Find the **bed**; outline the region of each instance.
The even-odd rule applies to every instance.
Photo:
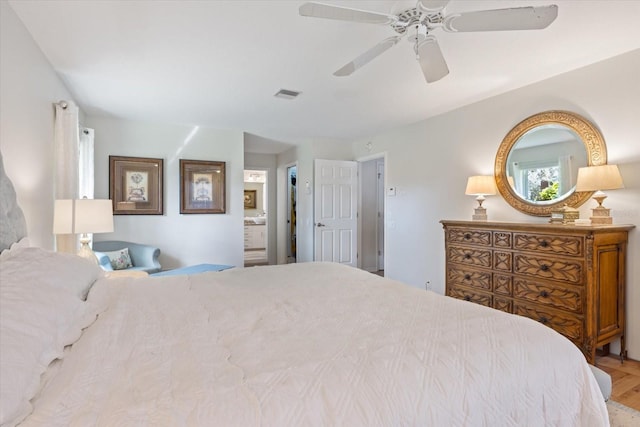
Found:
[[[138,278],[106,278],[99,268],[78,257],[12,243],[0,255],[1,397],[0,424],[28,426],[212,426],[609,426],[605,402],[585,358],[574,345],[554,331],[531,320],[421,290],[353,268],[331,263],[307,263],[234,269],[190,275]]]

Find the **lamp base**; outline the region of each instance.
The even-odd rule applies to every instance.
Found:
[[[488,217],[487,218],[486,208],[480,206],[474,209],[474,213],[472,216],[472,220],[479,221],[487,221]]]
[[[77,254],[79,256],[87,259],[91,261],[97,265],[98,264],[98,260],[95,254],[89,246],[89,242],[92,240],[86,234],[82,234],[79,240],[81,244],[81,246]]]
[[[598,207],[592,209],[592,215],[590,218],[592,224],[612,224],[613,220],[610,214],[610,209],[602,207],[600,204]]]

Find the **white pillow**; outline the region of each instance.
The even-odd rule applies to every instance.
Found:
[[[35,247],[16,249],[9,257],[1,259],[2,263],[2,275],[19,274],[25,282],[45,284],[70,290],[81,299],[85,300],[88,292],[93,283],[99,278],[104,276],[105,272],[98,264],[73,254],[54,252]]]
[[[75,255],[53,253],[37,248],[27,248],[0,260],[0,425],[15,425],[31,412],[30,400],[39,389],[41,375],[52,360],[62,356],[64,346],[72,343],[78,339],[83,328],[95,320],[97,310],[90,304],[81,299],[96,278],[102,275],[102,269]]]
[[[0,259],[7,257],[12,255],[20,249],[31,246],[30,245],[29,238],[25,237],[23,238],[17,242],[13,243],[10,247],[0,252]]]
[[[109,257],[111,265],[114,270],[120,270],[130,268],[133,266],[129,253],[128,248],[124,248],[119,250],[108,252],[102,252]]]

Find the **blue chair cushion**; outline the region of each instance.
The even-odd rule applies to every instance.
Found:
[[[93,249],[102,268],[107,271],[112,271],[111,259],[104,252],[111,252],[123,249],[128,248],[129,255],[133,266],[124,270],[136,270],[145,271],[150,274],[161,271],[161,265],[158,259],[160,255],[160,249],[152,246],[132,242],[122,241],[95,241],[93,244]]]

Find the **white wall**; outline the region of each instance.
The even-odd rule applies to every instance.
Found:
[[[609,164],[619,164],[626,188],[610,192],[605,205],[612,208],[615,222],[640,225],[640,141],[638,125],[640,116],[640,49],[627,54],[562,75],[405,127],[353,143],[356,158],[378,152],[387,152],[387,186],[397,187],[397,196],[386,198],[386,276],[423,289],[427,280],[436,292],[444,293],[444,236],[439,220],[444,219],[470,219],[475,202],[472,197],[464,195],[466,180],[469,175],[493,174],[495,154],[503,138],[512,127],[526,117],[542,111],[556,109],[573,111],[591,120],[601,131],[607,144]],[[640,359],[640,234],[636,228],[630,234],[627,269],[627,346],[630,358]],[[524,215],[508,205],[500,196],[493,196],[485,202],[491,220],[542,222],[549,220]],[[581,217],[588,217],[595,202],[590,200],[581,209]],[[367,141],[372,143],[372,151],[366,148]]]
[[[87,117],[86,125],[95,129],[95,198],[109,198],[109,155],[158,158],[164,158],[164,215],[114,215],[114,233],[96,235],[96,240],[122,240],[154,245],[161,249],[160,261],[164,269],[204,263],[223,264],[243,266],[243,183],[244,177],[243,132],[237,131],[130,121],[101,117]],[[179,159],[222,161],[226,162],[226,214],[180,214],[180,194]]]
[[[3,0],[0,5],[0,146],[7,174],[15,186],[18,202],[25,214],[30,241],[32,245],[50,249],[54,249],[54,238],[52,230],[54,183],[53,137],[54,119],[54,103],[62,99],[69,100],[73,98],[10,6]]]

